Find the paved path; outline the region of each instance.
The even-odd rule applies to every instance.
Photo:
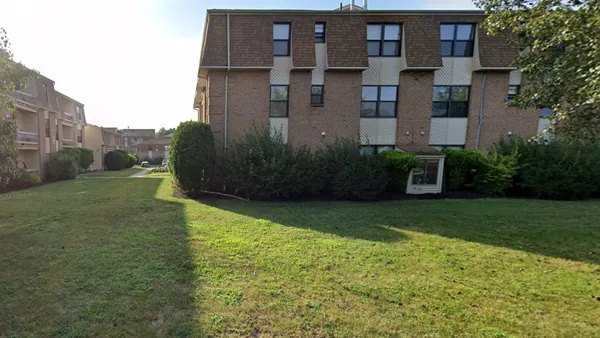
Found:
[[[130,178],[141,177],[143,176],[152,170],[152,168],[148,169],[146,169],[138,172],[128,177]]]

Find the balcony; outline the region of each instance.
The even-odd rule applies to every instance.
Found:
[[[71,122],[74,122],[74,118],[73,115],[65,112],[63,114],[63,119]]]
[[[64,139],[62,141],[63,147],[75,147],[75,143],[74,140],[62,138]]]
[[[18,131],[17,134],[17,140],[16,138],[18,150],[19,149],[26,150],[30,149],[31,150],[38,150],[39,148],[39,134],[30,132]]]

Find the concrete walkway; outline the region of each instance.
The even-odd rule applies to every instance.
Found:
[[[138,172],[130,176],[127,177],[129,178],[141,177],[143,176],[152,170],[152,168],[148,169],[146,169]]]

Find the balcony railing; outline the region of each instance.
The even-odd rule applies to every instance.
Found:
[[[63,138],[63,146],[70,147],[76,146],[75,145],[75,144],[74,140],[66,139]]]
[[[63,115],[64,119],[70,121],[74,122],[74,118],[73,115],[69,114],[65,112]]]
[[[32,143],[39,144],[39,134],[35,133],[19,131],[17,133],[17,142],[28,143]]]

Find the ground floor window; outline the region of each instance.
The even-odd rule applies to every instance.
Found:
[[[396,149],[394,145],[370,145],[366,146],[361,146],[360,149],[362,155],[375,155],[380,153],[384,151],[392,150]]]
[[[413,170],[412,179],[412,185],[433,185],[437,184],[437,180],[439,168],[439,160],[435,159],[428,159],[426,160],[421,160],[419,167]]]
[[[445,148],[450,149],[458,150],[461,149],[465,149],[465,146],[463,145],[429,145],[433,148],[439,151]]]

